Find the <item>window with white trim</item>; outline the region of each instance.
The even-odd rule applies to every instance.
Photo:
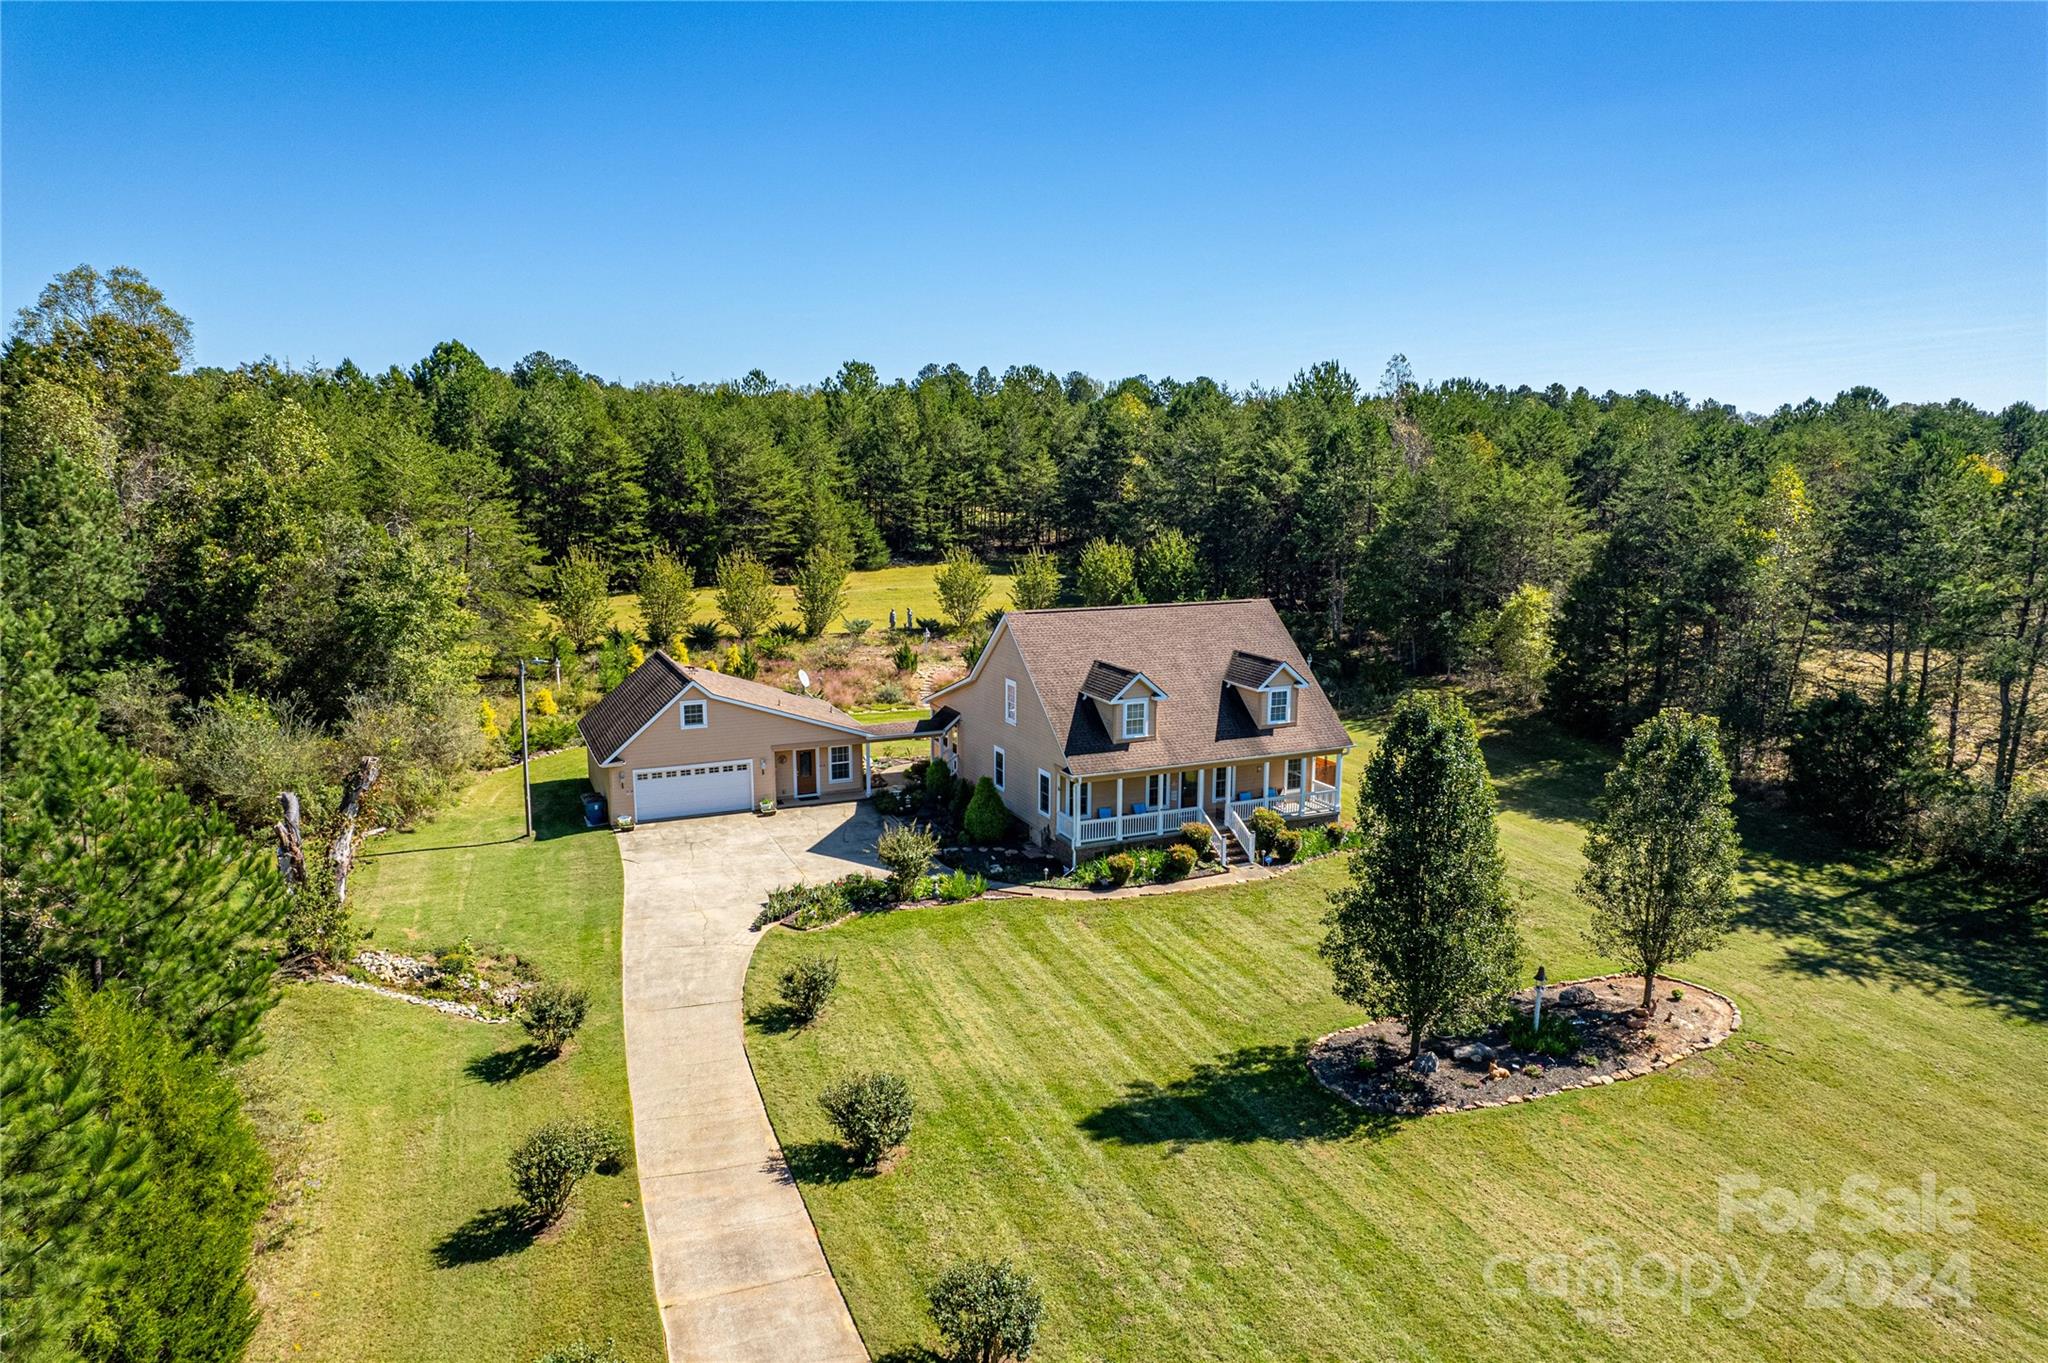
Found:
[[[1122,706],[1122,737],[1126,740],[1147,738],[1149,731],[1149,702],[1143,699],[1124,702]]]
[[[1287,723],[1291,717],[1291,708],[1292,692],[1291,688],[1277,688],[1267,692],[1267,725],[1275,725]]]
[[[1038,812],[1042,815],[1051,815],[1053,800],[1053,780],[1050,772],[1044,769],[1038,769],[1037,776]]]
[[[1303,774],[1303,758],[1290,758],[1286,764],[1285,789],[1292,791],[1301,789]]]
[[[1084,819],[1096,817],[1096,813],[1091,803],[1092,791],[1091,783],[1085,781],[1080,783],[1080,796],[1081,814]]]
[[[1006,789],[1006,755],[1003,747],[997,746],[993,748],[993,763],[992,778],[995,786],[999,791]]]
[[[1213,787],[1213,798],[1217,801],[1222,801],[1227,798],[1228,790],[1228,768],[1220,767],[1215,769]]]
[[[852,781],[851,745],[839,745],[828,748],[828,781],[833,784],[844,784]]]
[[[1158,773],[1152,773],[1146,777],[1146,798],[1148,806],[1155,811],[1163,805],[1162,793],[1164,786],[1164,777]]]
[[[1004,683],[1004,717],[1006,723],[1015,726],[1017,719],[1017,688],[1014,679],[1006,679]]]
[[[701,700],[685,700],[680,707],[680,721],[682,729],[696,729],[708,727],[708,704]]]

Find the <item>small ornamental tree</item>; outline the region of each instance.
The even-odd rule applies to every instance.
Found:
[[[962,823],[963,832],[970,842],[985,845],[999,843],[1010,833],[1013,820],[991,778],[983,777],[977,783],[966,809]]]
[[[935,572],[935,585],[943,613],[955,631],[962,630],[976,623],[982,616],[984,605],[992,587],[987,567],[965,547],[957,547],[948,553]]]
[[[819,1103],[862,1167],[873,1168],[887,1152],[904,1143],[910,1134],[915,1107],[907,1084],[899,1075],[884,1071],[853,1076],[830,1086],[819,1094]]]
[[[1200,561],[1193,543],[1179,528],[1168,528],[1146,542],[1139,557],[1139,578],[1146,601],[1167,602],[1198,600],[1202,595],[1203,575]]]
[[[1652,1007],[1654,980],[1660,969],[1717,943],[1727,930],[1733,907],[1732,879],[1739,852],[1728,772],[1714,719],[1668,708],[1639,726],[1627,742],[1620,764],[1608,774],[1584,848],[1586,866],[1578,888],[1594,906],[1589,937],[1596,950],[1619,959],[1643,977],[1642,1007]]]
[[[1134,558],[1131,550],[1125,545],[1098,537],[1084,546],[1077,565],[1076,586],[1084,606],[1135,604],[1143,600],[1137,586]]]
[[[798,1026],[807,1026],[817,1019],[838,987],[839,971],[835,956],[800,960],[783,972],[778,981],[778,987],[783,1003]]]
[[[638,598],[645,637],[659,647],[668,647],[690,626],[695,610],[695,582],[691,569],[664,550],[656,550],[642,568],[637,584]]]
[[[828,544],[819,544],[810,550],[799,565],[794,582],[795,598],[804,637],[818,637],[841,611],[846,599],[850,564],[843,554]]]
[[[527,992],[520,1002],[520,1021],[536,1047],[549,1055],[558,1054],[581,1027],[587,1014],[588,998],[584,990],[563,982],[546,982]]]
[[[1056,604],[1061,590],[1061,576],[1055,558],[1043,549],[1033,549],[1017,562],[1011,589],[1013,610],[1048,609]]]
[[[931,830],[914,823],[889,822],[877,839],[877,858],[889,872],[891,888],[898,900],[913,899],[922,894],[939,846]]]
[[[1322,954],[1333,970],[1337,995],[1377,1016],[1398,1016],[1408,1031],[1410,1061],[1418,1059],[1427,1037],[1441,1029],[1477,1022],[1498,1008],[1515,986],[1520,948],[1495,827],[1495,800],[1472,719],[1455,694],[1404,698],[1361,783],[1359,803],[1363,842],[1350,860],[1351,885],[1333,893]]]
[[[1000,1363],[1007,1359],[1028,1359],[1043,1312],[1043,1302],[1031,1278],[1004,1261],[967,1261],[950,1267],[929,1290],[928,1305],[932,1320],[951,1356],[962,1363]]]
[[[715,598],[720,615],[742,643],[750,643],[776,618],[779,606],[767,568],[749,551],[742,549],[720,557],[717,568]]]
[[[555,612],[574,647],[586,651],[601,639],[611,624],[608,568],[593,552],[574,546],[554,568],[554,596]]]

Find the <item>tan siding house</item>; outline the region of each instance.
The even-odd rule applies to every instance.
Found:
[[[684,667],[659,650],[578,722],[588,750],[588,774],[592,788],[605,797],[611,819],[639,822],[758,808],[771,798],[778,805],[858,799],[869,789],[868,730],[824,701],[694,667]]]

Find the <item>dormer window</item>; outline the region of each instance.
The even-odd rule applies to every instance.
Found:
[[[1291,705],[1293,693],[1291,688],[1279,688],[1267,692],[1267,726],[1274,726],[1288,723],[1291,718]]]
[[[1124,740],[1142,739],[1149,736],[1149,702],[1145,700],[1125,701],[1122,706],[1122,736]]]

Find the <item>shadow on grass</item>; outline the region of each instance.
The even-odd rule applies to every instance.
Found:
[[[480,1212],[436,1243],[431,1252],[434,1264],[442,1269],[490,1261],[524,1250],[534,1242],[536,1231],[518,1205],[505,1205]]]
[[[874,1171],[859,1165],[848,1147],[835,1141],[817,1141],[784,1147],[779,1165],[771,1160],[768,1172],[779,1172],[801,1184],[816,1185],[834,1185],[874,1177]]]
[[[570,835],[610,831],[590,828],[583,817],[582,794],[590,787],[587,778],[579,776],[536,782],[532,788],[534,826],[536,841],[548,841]]]
[[[1393,1132],[1400,1119],[1366,1111],[1346,1103],[1317,1083],[1307,1069],[1308,1039],[1290,1043],[1247,1047],[1197,1067],[1189,1076],[1165,1085],[1137,1081],[1127,1086],[1124,1098],[1085,1117],[1078,1125],[1094,1139],[1121,1145],[1189,1145],[1208,1142],[1246,1143],[1275,1141],[1339,1140],[1360,1135],[1377,1139]]]
[[[489,1084],[508,1083],[542,1068],[555,1058],[554,1054],[528,1042],[517,1046],[472,1058],[465,1067],[465,1071],[473,1078]]]
[[[748,1014],[747,1021],[767,1034],[782,1034],[801,1030],[805,1025],[796,1011],[785,1004],[779,1002],[762,1005]]]
[[[951,1363],[947,1356],[924,1346],[908,1346],[875,1356],[874,1363]]]

